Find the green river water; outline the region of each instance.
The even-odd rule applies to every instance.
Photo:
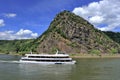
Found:
[[[77,64],[71,65],[63,65],[59,64],[51,65],[33,64],[22,64],[14,62],[14,61],[18,61],[20,58],[19,56],[5,55],[1,54],[0,57],[0,80],[120,80],[120,60],[119,58],[107,59],[75,59],[73,59],[77,61]]]

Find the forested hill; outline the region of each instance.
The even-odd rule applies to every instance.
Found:
[[[111,38],[111,39],[120,44],[120,32],[117,32],[108,31],[104,32],[105,34]]]
[[[16,54],[16,53],[20,53],[22,54],[27,52],[30,52],[32,49],[31,47],[34,47],[34,46],[32,46],[34,42],[34,39],[27,39],[27,40],[0,40],[0,53],[6,53],[6,54],[10,54],[11,52],[13,54],[15,53]],[[35,44],[36,45],[36,44]],[[33,48],[34,49],[34,48]]]

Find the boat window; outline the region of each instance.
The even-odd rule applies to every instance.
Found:
[[[23,59],[21,60],[28,61],[34,61],[47,62],[69,62],[73,60],[42,60],[30,59]]]
[[[59,56],[61,57],[57,56],[29,56],[29,58],[69,58],[69,56]]]

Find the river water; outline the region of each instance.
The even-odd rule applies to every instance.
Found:
[[[0,80],[120,80],[120,60],[119,58],[109,59],[79,59],[75,59],[77,62],[77,64],[71,65],[60,65],[62,64],[51,65],[33,64],[25,64],[17,63],[17,62],[20,58],[19,56],[5,55],[1,54],[0,57]]]

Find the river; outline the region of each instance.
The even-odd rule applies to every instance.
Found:
[[[97,58],[91,59],[75,59],[77,62],[77,64],[71,65],[62,65],[58,64],[54,65],[50,65],[34,64],[24,64],[16,63],[20,58],[19,56],[7,55],[1,54],[0,57],[0,80],[120,80],[120,59],[118,58],[114,58],[110,59],[106,58],[101,59]]]

